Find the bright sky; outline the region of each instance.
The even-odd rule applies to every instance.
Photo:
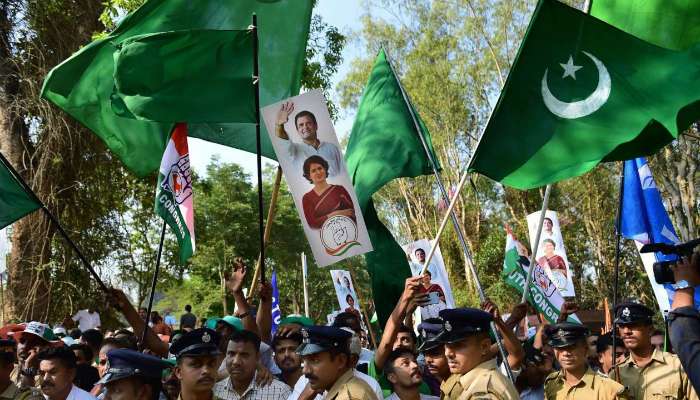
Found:
[[[256,170],[256,158],[255,154],[242,151],[194,138],[189,139],[191,164],[197,173],[204,174],[206,166],[213,155],[219,155],[221,162],[235,162],[241,165],[249,175],[255,176]],[[353,30],[357,30],[360,26],[359,20],[362,13],[361,0],[321,0],[314,11],[320,14],[325,22],[337,27],[343,33],[347,35]],[[359,49],[356,43],[349,41],[343,52],[343,63],[340,67],[338,72],[333,78],[334,84],[340,81],[349,70],[350,61],[358,54]],[[352,126],[354,116],[341,110],[340,117],[335,126],[339,139],[348,134]],[[263,158],[263,163],[272,165],[277,164],[270,160]],[[337,100],[335,92],[331,95]]]

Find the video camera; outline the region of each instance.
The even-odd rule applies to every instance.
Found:
[[[660,261],[653,264],[653,271],[656,282],[660,284],[675,283],[675,280],[673,272],[670,267],[676,263],[682,257],[691,257],[696,246],[700,245],[700,238],[698,238],[681,244],[653,243],[644,245],[640,250],[640,253],[660,252],[665,255],[673,255],[677,256],[674,260]]]

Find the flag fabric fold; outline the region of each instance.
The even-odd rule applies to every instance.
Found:
[[[155,212],[161,216],[174,232],[179,244],[179,259],[183,265],[193,254],[195,246],[193,189],[187,138],[187,125],[183,123],[177,123],[162,158],[156,191]]]
[[[118,46],[128,39],[140,35],[183,30],[246,30],[251,23],[253,13],[257,14],[260,55],[260,93],[262,106],[296,95],[299,91],[313,4],[313,0],[238,1],[197,0],[148,0],[139,8],[125,17],[115,30],[105,37],[88,44],[48,73],[42,89],[42,97],[52,102],[95,133],[122,162],[135,174],[143,176],[158,169],[160,160],[157,155],[162,154],[169,140],[173,125],[169,122],[154,122],[122,117],[113,112],[112,99],[114,88],[114,53],[118,51]],[[206,122],[189,125],[190,136],[255,153],[255,122]],[[275,155],[267,134],[262,132],[262,155],[275,160]]]
[[[500,97],[469,165],[469,171],[480,173],[506,185],[521,189],[529,189],[583,174],[603,161],[620,161],[652,154],[675,139],[677,135],[700,117],[700,79],[700,45],[682,52],[664,49],[645,42],[599,20],[555,0],[541,0],[538,5]]]
[[[0,161],[0,229],[5,227],[36,210],[41,208],[41,204],[37,202],[35,198],[25,191],[25,189],[5,163],[4,156]]]
[[[211,30],[184,30],[134,36],[121,43],[114,55],[114,71],[115,91],[112,96],[112,109],[118,116],[156,122],[171,122],[186,121],[190,123],[223,122],[240,122],[255,123],[255,93],[253,83],[253,31]]]
[[[417,133],[408,107],[413,107],[404,101],[398,81],[389,64],[383,49],[377,57],[364,90],[345,154],[348,171],[354,186],[374,251],[366,254],[365,258],[372,283],[375,305],[379,319],[383,324],[392,311],[403,290],[405,279],[412,275],[405,254],[390,232],[379,219],[372,200],[372,195],[391,180],[401,177],[414,177],[432,173],[430,162],[417,134],[421,133],[432,151],[432,145],[428,131],[422,125],[422,132]]]
[[[564,300],[556,286],[549,278],[544,268],[536,264],[535,269],[530,277],[532,279],[528,287],[529,294],[527,299],[533,307],[547,319],[548,323],[555,324],[559,318]],[[506,228],[507,233],[503,269],[501,275],[507,284],[522,294],[529,271],[529,259],[527,247],[523,245],[515,238],[510,229]],[[576,323],[582,323],[574,313],[566,320]]]

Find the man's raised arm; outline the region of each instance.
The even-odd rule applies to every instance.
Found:
[[[287,133],[284,128],[284,124],[287,123],[290,115],[294,109],[294,102],[289,101],[282,104],[279,111],[278,111],[275,130],[277,136],[282,139],[289,140],[289,137]]]

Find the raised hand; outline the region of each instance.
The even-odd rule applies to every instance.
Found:
[[[234,260],[231,271],[225,275],[226,286],[230,291],[234,293],[242,291],[242,287],[246,276],[247,269],[242,259],[239,257]]]
[[[288,120],[290,115],[294,110],[294,103],[290,101],[287,101],[289,102],[282,103],[277,115],[277,124],[280,125],[284,125]]]

